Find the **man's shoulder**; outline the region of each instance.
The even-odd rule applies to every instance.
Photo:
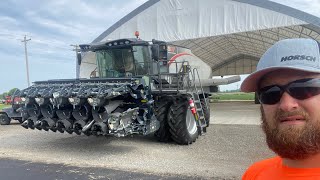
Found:
[[[271,158],[256,162],[255,163],[251,165],[249,169],[252,168],[257,168],[257,169],[261,168],[265,168],[270,166],[274,166],[280,164],[281,164],[282,160],[279,156],[277,156],[272,158]]]
[[[281,158],[277,156],[278,157],[275,157],[271,158],[256,162],[249,167],[243,176],[243,180],[252,179],[256,179],[254,178],[262,173],[262,172],[267,170],[267,171],[281,166],[281,162],[282,162]]]

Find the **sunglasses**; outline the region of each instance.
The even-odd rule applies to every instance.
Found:
[[[258,96],[261,103],[271,105],[275,104],[279,102],[284,92],[286,92],[292,97],[299,100],[304,100],[314,96],[320,94],[320,79],[317,79],[309,78],[307,79],[302,79],[291,82],[286,85],[280,86],[282,85],[272,85],[261,88],[258,92]]]

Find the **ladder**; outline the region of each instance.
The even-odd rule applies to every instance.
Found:
[[[205,104],[205,108],[208,108],[207,98],[205,96],[198,71],[195,67],[192,72],[191,72],[193,84],[192,88],[191,93],[194,103],[196,110],[196,122],[199,130],[200,135],[206,132],[207,122],[207,120],[205,116],[203,108],[204,108],[201,102],[201,100],[199,94],[201,93],[203,97],[203,100]],[[196,78],[199,83],[199,87],[197,87],[196,80]],[[197,79],[196,77],[197,75]]]

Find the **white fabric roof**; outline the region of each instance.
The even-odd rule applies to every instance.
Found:
[[[134,31],[139,31],[141,39],[146,40],[157,39],[190,48],[194,54],[203,60],[212,67],[215,75],[229,75],[250,73],[255,70],[257,62],[261,56],[272,44],[281,39],[297,37],[305,37],[320,40],[320,22],[319,18],[292,8],[269,1],[241,0],[150,0],[126,16],[111,27],[93,41],[96,42],[122,38],[134,37]]]

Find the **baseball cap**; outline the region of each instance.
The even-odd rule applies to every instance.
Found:
[[[269,48],[263,55],[259,61],[257,67],[256,71],[251,74],[245,79],[241,85],[241,91],[246,92],[254,92],[258,90],[258,84],[262,77],[267,74],[273,71],[281,69],[291,69],[309,72],[320,73],[320,43],[312,39],[296,38],[298,39],[287,39],[279,41]]]

